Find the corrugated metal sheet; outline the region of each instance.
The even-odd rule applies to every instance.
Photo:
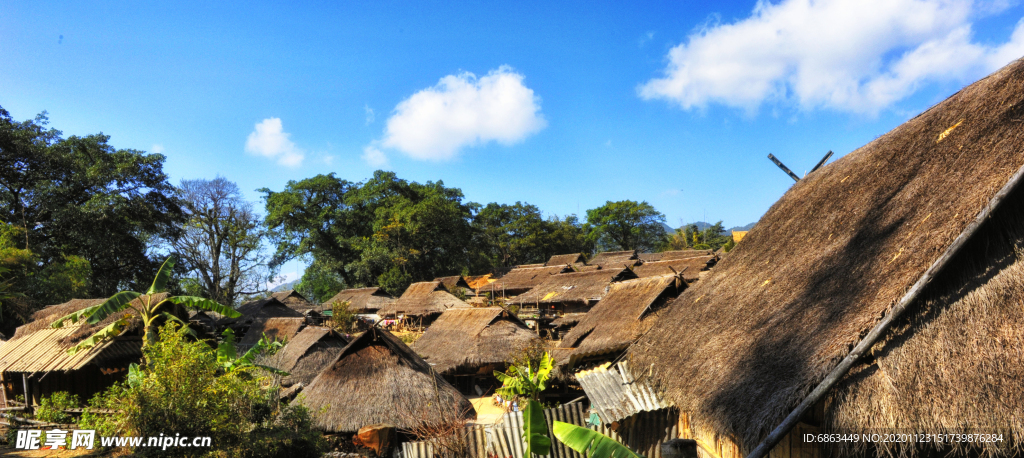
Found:
[[[576,378],[603,422],[611,423],[641,412],[663,409],[670,407],[658,394],[645,383],[638,383],[630,372],[625,361],[621,361],[612,367],[610,362],[593,369],[579,372],[575,374]]]
[[[574,403],[544,410],[544,415],[549,427],[549,437],[555,438],[550,429],[556,420],[590,428],[625,444],[635,451],[648,458],[661,458],[660,447],[665,441],[678,437],[678,415],[676,409],[666,409],[645,413],[623,420],[614,431],[609,425],[603,424],[596,427],[587,425],[586,421],[589,417],[589,410],[581,403]],[[493,425],[480,425],[467,428],[467,438],[469,445],[469,452],[467,456],[474,458],[486,458],[496,456],[500,458],[517,458],[523,455],[525,444],[522,438],[523,422],[521,412],[510,413],[504,415],[501,422]],[[402,453],[404,458],[433,458],[433,450],[428,442],[408,442],[402,444]],[[580,454],[567,447],[557,440],[553,440],[550,458],[585,458]]]
[[[41,372],[78,370],[91,362],[142,357],[141,340],[120,338],[104,341],[92,348],[69,356],[67,352],[71,345],[61,343],[62,339],[77,331],[79,327],[65,327],[56,329],[44,329],[15,340],[10,341],[0,349],[0,372]]]

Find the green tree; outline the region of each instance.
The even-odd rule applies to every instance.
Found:
[[[47,275],[46,266],[72,263],[64,270],[80,271],[84,261],[88,263],[88,296],[108,296],[119,290],[144,285],[161,264],[149,255],[152,241],[158,238],[173,238],[182,220],[180,205],[162,169],[165,156],[134,150],[116,149],[108,143],[109,137],[102,134],[62,138],[60,131],[47,127],[48,120],[44,112],[31,121],[15,122],[7,111],[0,108],[0,220],[23,228],[23,243],[19,242],[19,248],[31,251],[36,256],[38,269],[32,275]]]
[[[266,266],[268,260],[263,251],[264,232],[261,219],[255,213],[251,204],[244,200],[237,185],[219,176],[213,180],[182,180],[179,189],[186,218],[181,234],[172,242],[173,249],[187,271],[193,275],[198,283],[200,295],[227,305],[236,305],[240,297],[266,292],[266,282],[271,278],[271,272]]]
[[[480,250],[484,253],[492,267],[512,267],[516,265],[544,262],[552,255],[568,253],[589,251],[590,245],[587,240],[583,228],[573,214],[563,220],[556,217],[544,219],[538,207],[517,201],[514,205],[491,203],[479,210],[475,216],[474,225],[478,232]]]
[[[605,205],[587,211],[587,227],[589,236],[599,250],[605,251],[636,250],[643,252],[657,251],[665,245],[666,235],[664,228],[665,216],[645,201],[639,202],[625,200],[615,202],[607,201]]]
[[[102,303],[72,313],[58,319],[50,325],[54,328],[60,328],[67,322],[74,324],[81,320],[93,325],[97,324],[112,315],[130,308],[142,322],[144,335],[143,348],[154,343],[157,337],[157,320],[164,319],[180,322],[184,313],[177,307],[213,311],[230,318],[238,318],[241,314],[233,309],[204,298],[193,296],[162,296],[161,293],[166,293],[166,287],[176,260],[172,257],[166,260],[158,271],[151,285],[145,293],[126,291],[118,292]],[[122,334],[130,323],[130,317],[125,316],[98,331],[69,350],[72,354],[83,349],[89,348],[102,341]]]
[[[717,250],[724,246],[732,240],[731,236],[725,234],[722,221],[719,221],[713,225],[707,226],[703,229],[699,229],[697,224],[690,224],[685,226],[685,228],[677,229],[677,234],[681,234],[681,238],[687,241],[689,247],[695,249],[706,249]]]
[[[323,303],[347,287],[338,272],[344,268],[335,264],[331,259],[315,259],[304,271],[300,281],[292,288],[315,303]]]

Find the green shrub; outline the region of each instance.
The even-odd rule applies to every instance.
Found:
[[[58,391],[42,398],[40,406],[36,411],[36,419],[43,421],[61,424],[70,424],[75,417],[71,414],[65,413],[64,410],[69,409],[74,409],[79,407],[79,401],[77,396],[62,391]]]

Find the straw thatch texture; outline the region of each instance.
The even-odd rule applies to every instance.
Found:
[[[59,371],[68,372],[82,369],[89,364],[106,365],[111,364],[125,367],[132,362],[136,362],[142,358],[142,340],[138,337],[119,337],[105,340],[92,347],[71,355],[66,352],[75,344],[68,338],[79,331],[80,325],[55,329],[47,328],[15,338],[5,344],[0,350],[0,372],[16,372],[29,373]]]
[[[467,309],[454,309],[444,312],[426,331],[422,336],[413,343],[412,349],[425,358],[435,371],[444,374],[466,368],[506,362],[522,349],[538,339],[537,335],[514,315],[499,307],[480,307]]]
[[[523,293],[538,285],[544,281],[550,276],[570,271],[565,265],[562,266],[539,267],[523,268],[515,268],[500,278],[478,289],[478,295],[487,292],[498,295],[503,294],[507,297],[515,296]]]
[[[455,288],[461,288],[467,290],[471,288],[465,279],[460,274],[455,276],[439,277],[434,279],[433,281],[438,281],[444,289],[450,292],[455,292]]]
[[[375,313],[387,304],[394,301],[396,299],[377,287],[372,287],[368,288],[347,289],[340,292],[324,303],[328,308],[332,307],[334,303],[349,301],[348,311],[355,313]]]
[[[603,252],[597,254],[586,263],[589,265],[598,265],[606,267],[614,267],[616,268],[628,266],[633,266],[639,263],[638,253],[634,251]]]
[[[683,259],[695,257],[709,256],[714,255],[714,250],[704,250],[688,249],[686,250],[678,250],[653,253],[641,253],[637,256],[642,262],[662,261]]]
[[[1024,117],[1024,63],[1018,61],[969,87],[872,142],[798,181],[764,216],[739,245],[702,280],[669,305],[650,331],[631,348],[632,366],[650,368],[651,379],[683,411],[690,414],[695,425],[733,438],[749,451],[799,403],[908,290],[1024,163],[1024,137],[1021,128]],[[909,393],[906,403],[919,396]]]
[[[449,422],[454,418],[473,419],[476,413],[469,401],[404,344],[387,331],[374,327],[353,341],[341,351],[336,360],[321,372],[304,391],[305,396],[300,402],[315,412],[314,423],[317,428],[329,432],[354,432],[364,426],[383,423],[389,423],[401,429],[410,429],[424,422],[431,423]]]
[[[253,346],[261,340],[265,334],[268,339],[283,341],[287,341],[293,338],[305,324],[305,318],[289,317],[275,317],[271,318],[259,319],[252,324],[242,339],[238,342],[238,348],[243,351]]]
[[[699,280],[699,272],[707,270],[715,264],[717,259],[714,255],[671,260],[648,262],[633,268],[634,273],[640,278],[656,276],[673,275],[682,273],[683,279],[689,283]]]
[[[582,253],[574,253],[570,254],[552,255],[544,265],[547,266],[574,265],[572,264],[582,263],[585,261]]]
[[[382,314],[400,314],[410,317],[421,317],[439,314],[451,308],[472,307],[471,305],[459,299],[443,289],[439,281],[413,283],[408,287],[401,297],[377,311]]]
[[[582,320],[586,313],[566,313],[561,316],[551,321],[550,325],[554,327],[565,326],[573,326],[577,324]]]
[[[666,276],[642,278],[613,283],[608,292],[561,341],[559,348],[576,348],[572,355],[579,357],[608,353],[624,349],[650,327],[651,320],[645,319],[649,312],[653,311],[678,294],[678,288],[682,286],[674,276]]]
[[[488,284],[491,282],[493,275],[491,274],[484,274],[486,275],[472,276],[465,277],[467,284],[469,284],[470,288],[475,291]]]
[[[31,317],[31,321],[17,328],[12,338],[13,340],[43,329],[49,328],[51,323],[57,319],[68,314],[81,310],[85,308],[100,304],[107,299],[72,299],[65,303],[47,306],[35,312]]]
[[[296,291],[292,290],[285,291],[275,292],[270,295],[288,307],[301,313],[304,313],[314,308],[315,306],[309,302],[306,298]]]
[[[349,342],[341,335],[327,327],[311,326],[305,328],[292,338],[288,342],[281,350],[264,360],[263,364],[288,372],[290,374],[281,379],[281,386],[288,387],[300,383],[306,387],[326,367],[332,363]]]
[[[549,276],[547,280],[529,291],[515,298],[511,303],[524,304],[545,304],[569,302],[581,302],[586,303],[598,301],[607,293],[612,282],[635,278],[638,277],[628,268],[617,269],[605,268],[605,269],[583,272],[575,272]]]
[[[76,331],[62,335],[62,344],[74,344],[91,336],[98,331],[120,319],[130,315],[129,324],[123,331],[121,335],[142,335],[143,324],[137,313],[130,308],[110,315],[99,323],[92,325],[82,322],[74,323],[66,322],[63,327],[74,327]],[[53,321],[68,314],[102,303],[107,299],[85,299],[81,300],[72,300],[63,304],[49,306],[33,314],[33,321],[16,329],[15,337],[27,335],[40,330],[49,328]],[[142,296],[129,303],[137,308],[143,307],[145,303],[159,303],[168,297],[168,293],[161,293],[151,296]],[[187,317],[187,312],[180,307],[172,304],[164,304],[166,311],[173,313],[183,319]],[[157,324],[161,325],[163,321],[162,317]]]
[[[232,327],[243,327],[251,324],[259,320],[277,317],[304,317],[303,313],[289,307],[274,297],[269,297],[263,299],[247,302],[236,309],[242,315],[237,318],[230,318],[224,317],[217,321],[219,326],[228,325]]]

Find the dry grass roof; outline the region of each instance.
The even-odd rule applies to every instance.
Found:
[[[314,424],[318,429],[329,432],[354,432],[364,426],[382,423],[390,423],[401,429],[410,429],[422,423],[445,423],[454,418],[474,419],[477,415],[470,402],[403,343],[387,331],[374,327],[351,342],[338,355],[304,390],[304,398],[300,401],[314,412]]]
[[[475,291],[485,285],[489,284],[492,280],[493,274],[484,274],[486,275],[470,276],[465,277],[467,284],[469,284],[470,288]]]
[[[232,325],[249,324],[259,320],[277,317],[304,317],[303,313],[293,308],[289,307],[275,297],[270,297],[248,302],[240,306],[236,310],[242,315],[237,318],[221,318],[218,322],[219,325]]]
[[[83,326],[72,326],[54,329],[49,327],[30,333],[26,333],[7,342],[0,349],[0,372],[18,372],[27,373],[60,371],[67,372],[81,369],[90,363],[105,367],[112,365],[118,368],[125,368],[132,362],[138,362],[142,356],[142,341],[140,337],[130,336],[107,339],[88,349],[80,351],[70,356],[67,351],[75,344],[74,336],[81,333]]]
[[[275,317],[271,318],[261,319],[253,323],[244,336],[238,343],[239,349],[247,349],[257,344],[265,334],[268,339],[283,341],[287,341],[293,338],[305,324],[305,318],[293,317]]]
[[[276,353],[265,360],[265,364],[290,373],[281,380],[281,385],[286,387],[301,383],[306,387],[326,367],[332,363],[349,342],[346,338],[330,328],[317,326],[309,326],[291,338],[285,346]]]
[[[444,290],[440,281],[414,283],[408,287],[401,297],[382,308],[378,313],[395,314],[401,314],[412,317],[419,317],[439,314],[451,308],[471,307],[471,305],[461,300]]]
[[[709,256],[714,254],[714,250],[705,250],[688,249],[684,250],[677,250],[652,253],[641,253],[637,256],[641,261],[646,262],[671,260],[684,259],[694,257]]]
[[[684,287],[675,276],[670,275],[629,280],[612,283],[609,292],[590,310],[584,315],[580,321],[562,340],[559,348],[575,348],[574,356],[587,356],[623,350],[638,337],[649,328],[652,320],[644,319],[648,314],[678,294],[679,289]]]
[[[516,298],[511,302],[521,304],[543,304],[566,302],[591,302],[599,300],[607,293],[612,282],[635,278],[638,278],[629,268],[614,269],[607,268],[599,270],[580,272],[574,272],[549,276],[544,282]]]
[[[15,338],[27,335],[44,329],[48,329],[54,321],[68,314],[102,303],[107,299],[74,299],[65,303],[46,307],[33,314],[32,321],[18,328],[15,333]],[[76,331],[61,335],[64,343],[76,343],[87,338],[107,326],[130,315],[129,324],[124,331],[123,335],[141,335],[143,327],[142,321],[132,309],[128,308],[110,315],[95,325],[86,324],[82,321],[75,323],[66,322],[63,327],[74,327]],[[141,307],[146,303],[158,303],[168,297],[168,293],[161,293],[150,296],[142,296],[130,302],[137,307]],[[172,304],[165,304],[166,310],[170,312],[181,311],[183,317],[185,312]]]
[[[374,313],[387,304],[396,299],[377,287],[350,289],[343,290],[325,302],[326,306],[331,307],[334,303],[347,301],[349,304],[349,311],[356,313]]]
[[[439,277],[433,280],[440,282],[442,287],[446,290],[453,293],[455,292],[457,288],[461,288],[465,290],[471,290],[471,288],[467,281],[460,275],[455,276]]]
[[[566,266],[562,265],[559,266],[519,268],[513,269],[500,278],[478,289],[478,293],[491,292],[496,294],[500,294],[504,292],[506,296],[512,296],[520,294],[538,285],[547,279],[549,276],[566,272],[571,270]]]
[[[571,265],[585,262],[582,253],[573,253],[571,254],[552,255],[544,265],[548,266]]]
[[[413,343],[412,349],[425,358],[437,372],[444,374],[463,368],[510,361],[514,355],[539,337],[514,315],[500,307],[479,307],[466,309],[452,309],[441,314],[422,336]]]
[[[713,256],[700,256],[674,260],[647,262],[632,268],[633,272],[640,278],[670,275],[675,275],[681,273],[684,280],[688,282],[693,282],[699,280],[699,272],[707,270],[717,262],[717,257]]]
[[[695,425],[734,438],[749,451],[772,429],[846,356],[866,332],[877,324],[1024,164],[1024,63],[1017,61],[954,95],[888,133],[798,181],[713,271],[670,304],[649,332],[630,348],[631,366],[650,368],[651,380],[683,411],[691,414]],[[901,402],[927,409],[916,414],[957,419],[956,407],[970,400],[945,400],[926,391],[907,391]],[[989,402],[954,384],[955,396],[971,397],[991,409],[1003,411],[1024,406]],[[954,363],[992,370],[985,364],[1003,365],[1001,357],[974,357]],[[990,330],[971,339],[999,339],[998,331]],[[1024,436],[1019,414],[1013,414],[1016,429]],[[1023,392],[1018,376],[1010,391]],[[948,369],[932,365],[933,372]]]
[[[286,291],[275,292],[270,295],[284,304],[288,307],[303,313],[304,313],[316,307],[303,296],[295,290],[288,290]]]
[[[586,263],[589,265],[597,265],[605,267],[614,267],[616,268],[636,265],[639,259],[638,254],[635,250],[631,251],[601,252],[597,254]]]

